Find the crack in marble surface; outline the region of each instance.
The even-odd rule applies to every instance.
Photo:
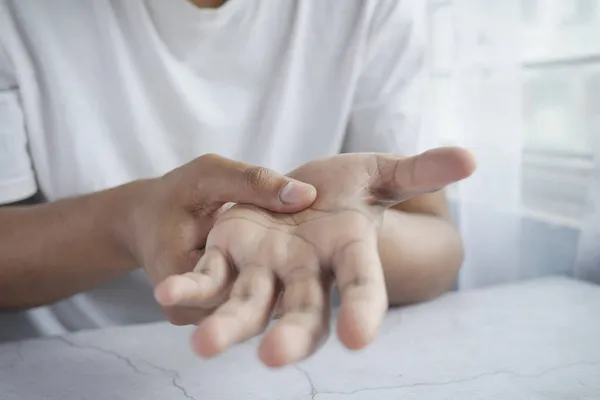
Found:
[[[549,373],[566,369],[582,366],[600,366],[600,361],[583,361],[547,368],[540,372],[524,374],[509,370],[501,370],[482,373],[474,376],[449,380],[445,381],[419,382],[408,384],[389,385],[361,388],[350,391],[324,391],[318,390],[311,376],[310,372],[306,370],[298,365],[292,367],[303,376],[309,386],[311,399],[316,400],[319,395],[351,395],[366,392],[388,391],[414,388],[419,387],[435,387],[472,382],[483,378],[492,377],[503,375],[515,378],[528,379],[532,379],[541,377]],[[180,382],[181,378],[180,374],[175,370],[168,369],[154,364],[140,358],[137,363],[130,358],[111,350],[87,343],[75,342],[64,336],[52,338],[71,347],[84,350],[93,350],[113,357],[125,363],[135,374],[148,376],[149,375],[140,368],[139,363],[142,363],[155,370],[164,373],[170,377],[172,386],[178,390],[186,399],[196,400]],[[17,356],[20,360],[24,360],[24,357],[21,353],[21,349],[17,347]]]
[[[71,347],[86,350],[93,350],[103,354],[112,356],[122,361],[135,373],[141,375],[149,375],[144,372],[128,357],[126,357],[114,351],[86,343],[77,343],[63,336],[53,338]],[[176,371],[160,367],[144,360],[140,360],[141,362],[158,371],[171,375],[171,383],[177,390],[181,392],[184,397],[191,400],[196,400],[195,397],[191,396],[185,388],[179,382],[181,378],[180,374]]]
[[[16,357],[15,358],[9,365],[9,369],[20,363],[24,362],[25,358],[23,354],[23,347],[25,342],[15,342],[14,353]]]
[[[511,377],[529,379],[541,377],[549,373],[562,370],[580,366],[600,366],[600,361],[582,361],[548,368],[538,373],[526,374],[521,374],[514,371],[504,370],[482,373],[471,377],[461,378],[446,381],[434,382],[418,382],[410,384],[404,384],[361,388],[350,391],[319,391],[314,384],[310,376],[309,372],[297,366],[294,367],[304,375],[311,386],[312,392],[312,400],[315,400],[318,395],[351,395],[359,393],[413,388],[420,387],[428,387],[443,386],[455,384],[459,384],[476,381],[482,378],[491,377],[502,375],[513,376]]]
[[[13,352],[15,356],[13,360],[11,360],[8,364],[4,365],[0,364],[0,371],[4,370],[5,369],[11,369],[17,366],[25,361],[22,351],[23,346],[24,342],[15,342],[14,352]]]
[[[131,359],[120,354],[116,352],[88,344],[84,344],[76,343],[64,336],[60,336],[55,338],[57,340],[71,347],[79,349],[90,350],[94,350],[101,353],[115,357],[127,364],[129,368],[137,374],[146,375]]]
[[[314,383],[308,372],[297,365],[294,365],[294,368],[304,376],[310,387],[311,391],[310,395],[312,400],[315,400],[317,394],[319,394],[316,390]]]
[[[190,395],[184,386],[180,384],[181,378],[180,374],[175,370],[173,370],[158,366],[145,360],[142,360],[145,364],[158,371],[171,375],[171,381],[172,385],[180,391],[187,399],[196,400],[195,396]]]
[[[64,393],[108,399],[125,393],[131,396],[188,400],[213,399],[284,399],[307,400],[336,399],[461,398],[475,400],[492,397],[502,399],[549,397],[597,399],[600,392],[600,355],[597,339],[600,326],[594,317],[600,304],[580,284],[562,293],[547,289],[533,294],[529,285],[517,292],[503,289],[503,296],[465,294],[441,302],[393,312],[383,327],[379,340],[383,337],[387,342],[377,344],[371,352],[350,360],[340,343],[335,343],[318,356],[326,359],[293,365],[271,383],[267,369],[257,368],[254,372],[256,341],[246,342],[238,348],[239,353],[229,355],[211,365],[195,363],[188,353],[188,348],[172,351],[173,346],[181,346],[173,328],[163,324],[140,328],[123,328],[124,334],[113,331],[44,339],[53,343],[28,342],[16,343],[0,348],[0,376],[9,368],[8,375],[15,378],[0,383],[1,398],[8,393],[7,399],[32,398],[64,399]],[[39,377],[38,363],[49,369],[54,368],[57,359],[66,361],[66,367]],[[158,339],[151,342],[139,341],[138,336],[148,337],[149,330]],[[102,392],[106,380],[116,379],[108,393]],[[416,365],[412,362],[428,350],[428,354]],[[82,379],[73,380],[72,373],[81,374]],[[561,349],[555,355],[547,349]],[[430,334],[432,323],[438,330]],[[398,329],[399,320],[407,321]],[[591,299],[583,305],[581,298]],[[495,346],[498,336],[504,338]],[[449,344],[454,347],[444,354]],[[408,342],[409,346],[396,346]]]
[[[17,342],[15,346],[15,352],[19,361],[22,362],[26,361],[25,360],[22,350],[25,342]]]
[[[184,387],[179,384],[178,381],[179,378],[175,377],[173,377],[171,383],[172,381],[172,385],[180,391],[183,395],[185,397],[188,399],[192,400],[196,400],[195,397],[191,396]]]

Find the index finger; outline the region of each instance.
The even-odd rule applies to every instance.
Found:
[[[157,285],[154,291],[155,298],[160,305],[164,307],[182,306],[187,307],[210,308],[218,304],[227,295],[235,275],[234,268],[228,262],[221,250],[215,247],[207,247],[203,255],[195,267],[193,271],[178,275],[172,275]]]

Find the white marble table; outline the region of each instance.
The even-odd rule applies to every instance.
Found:
[[[434,302],[391,312],[376,343],[358,354],[345,351],[335,339],[331,339],[318,355],[298,366],[280,370],[267,370],[256,361],[256,341],[241,346],[212,361],[202,361],[193,356],[188,349],[189,329],[156,324],[81,333],[70,336],[0,345],[0,400],[59,400],[82,399],[95,400],[142,399],[253,400],[416,399],[471,400],[600,399],[600,287],[561,279],[547,279],[521,284],[446,296]]]

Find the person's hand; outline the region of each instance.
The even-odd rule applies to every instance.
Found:
[[[132,214],[128,236],[125,240],[135,258],[144,268],[151,283],[155,285],[172,275],[194,270],[203,253],[207,235],[224,206],[229,202],[252,204],[278,213],[297,212],[309,206],[315,200],[316,192],[313,186],[296,181],[267,169],[249,165],[213,155],[204,155],[189,163],[168,173],[162,177],[141,182],[140,186],[144,188]],[[169,321],[176,325],[197,324],[220,303],[222,290],[218,290],[215,297],[206,296],[205,302],[196,302],[193,307],[166,306],[164,312]]]
[[[214,356],[235,344],[261,333],[269,322],[278,299],[283,316],[267,333],[260,346],[259,356],[268,366],[280,366],[296,362],[310,355],[327,336],[329,327],[331,289],[334,278],[340,292],[341,300],[337,329],[341,341],[350,349],[361,349],[374,338],[388,305],[382,268],[378,253],[378,227],[385,209],[414,195],[437,190],[472,173],[474,164],[470,154],[461,149],[450,148],[433,150],[411,158],[388,155],[366,154],[348,154],[311,162],[292,172],[289,176],[315,185],[318,195],[316,201],[306,210],[290,215],[271,212],[250,205],[237,205],[222,214],[209,234],[206,251],[194,272],[171,277],[156,288],[157,301],[165,305],[181,305],[193,307],[220,293],[229,299],[201,323],[191,340],[194,348],[201,356]]]

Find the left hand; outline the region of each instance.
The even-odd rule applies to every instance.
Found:
[[[310,162],[292,172],[289,176],[317,187],[317,199],[309,208],[294,214],[278,214],[251,205],[236,205],[219,217],[209,234],[204,255],[194,272],[170,277],[156,288],[156,298],[163,306],[176,305],[192,307],[205,304],[207,293],[214,297],[214,288],[223,288],[228,299],[200,324],[192,339],[194,349],[204,357],[214,356],[234,345],[261,333],[269,322],[280,294],[283,316],[267,333],[260,346],[260,357],[268,366],[282,366],[299,361],[313,353],[328,335],[331,292],[334,278],[340,291],[341,303],[337,328],[339,339],[349,349],[360,349],[372,341],[387,309],[388,303],[382,267],[378,252],[378,228],[385,209],[418,194],[434,191],[470,175],[475,167],[469,152],[456,148],[432,150],[410,158],[379,154],[348,154]]]

